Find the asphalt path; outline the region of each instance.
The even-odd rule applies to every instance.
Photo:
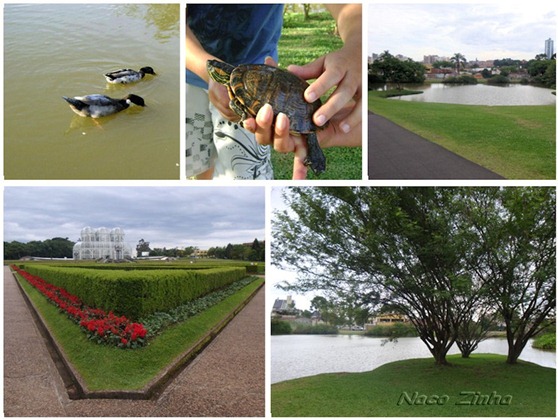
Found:
[[[480,180],[499,179],[505,178],[440,146],[427,140],[379,115],[368,113],[368,173],[369,179],[409,179],[413,180],[422,179],[476,179]]]

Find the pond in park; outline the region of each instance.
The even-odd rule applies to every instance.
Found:
[[[445,103],[469,105],[485,105],[489,106],[552,105],[556,105],[556,96],[552,94],[553,90],[529,85],[511,84],[503,86],[492,86],[484,84],[470,85],[454,85],[438,83],[426,85],[404,85],[405,89],[424,91],[423,93],[414,95],[408,95],[390,98],[392,100],[398,100],[420,102],[426,102]]]
[[[285,335],[271,337],[271,383],[275,383],[296,378],[332,372],[359,372],[370,371],[384,364],[395,361],[416,358],[432,357],[425,345],[419,338],[401,338],[396,342],[382,344],[385,339],[366,337],[359,335]],[[520,359],[548,367],[556,368],[556,353],[534,349],[529,342],[521,354]],[[507,341],[503,339],[489,339],[480,343],[477,353],[484,353],[507,354]],[[459,349],[454,345],[448,354],[459,354]]]
[[[4,8],[4,174],[6,179],[178,179],[180,155],[180,8],[179,4],[5,4]],[[77,116],[62,98],[95,94],[103,94],[119,100],[131,93],[142,96],[147,107],[133,107],[114,115],[95,119]],[[157,73],[137,83],[122,85],[107,84],[104,73],[123,68],[138,69],[150,65]]]

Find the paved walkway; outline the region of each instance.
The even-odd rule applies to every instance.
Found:
[[[251,301],[198,357],[172,381],[157,400],[69,400],[62,381],[40,333],[35,324],[9,268],[4,267],[4,416],[38,416],[105,417],[142,416],[161,417],[166,416],[229,417],[265,416],[265,295],[263,287]]]
[[[369,113],[368,118],[368,173],[370,179],[504,179],[503,177],[466,159],[399,126],[383,117]]]

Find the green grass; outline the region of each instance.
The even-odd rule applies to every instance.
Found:
[[[278,48],[279,54],[279,67],[286,67],[291,64],[302,65],[309,63],[319,57],[342,47],[343,42],[335,33],[335,21],[328,12],[313,12],[310,19],[305,21],[302,13],[285,13],[283,28]],[[336,147],[323,150],[327,160],[327,170],[317,178],[310,170],[308,174],[308,179],[362,179],[362,148],[340,148]],[[293,154],[280,154],[273,151],[272,158],[275,179],[292,179]]]
[[[387,100],[379,97],[377,93],[369,92],[369,110],[388,119],[405,128],[509,179],[556,179],[556,106],[474,106]]]
[[[460,417],[525,416],[555,417],[556,387],[556,370],[522,362],[512,366],[505,363],[505,356],[488,354],[477,354],[466,360],[457,355],[447,357],[452,366],[436,366],[431,359],[413,359],[386,364],[370,372],[325,374],[283,382],[271,386],[271,410],[273,416],[284,417],[326,417],[330,416],[343,417],[411,416],[415,417],[428,416]],[[508,405],[495,404],[496,398],[492,398],[492,404],[461,405],[456,403],[474,401],[475,395],[490,395],[494,392],[501,397],[501,402],[511,399]],[[447,397],[445,404],[410,404],[404,399],[400,401],[404,391],[412,401],[420,401],[420,395]],[[468,397],[461,392],[470,392]],[[482,400],[477,396],[476,403]],[[415,391],[418,398],[413,399]]]
[[[45,320],[54,336],[65,352],[71,363],[84,379],[89,391],[118,390],[140,390],[162,369],[201,338],[253,292],[264,281],[260,279],[253,282],[234,295],[229,297],[206,311],[183,322],[168,328],[162,334],[151,341],[147,347],[131,350],[124,350],[113,347],[97,344],[89,340],[76,324],[59,312],[57,308],[28,283],[18,278],[34,304]]]

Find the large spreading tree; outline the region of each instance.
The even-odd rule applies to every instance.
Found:
[[[550,189],[446,188],[404,188],[332,187],[328,188],[288,188],[283,195],[289,209],[276,213],[273,228],[272,260],[274,264],[297,271],[296,282],[281,284],[284,289],[299,291],[321,291],[339,296],[352,294],[354,303],[368,306],[387,304],[408,316],[438,364],[446,364],[446,354],[456,340],[463,337],[463,327],[483,320],[472,318],[471,314],[480,313],[487,308],[496,306],[505,313],[504,305],[493,302],[489,297],[501,298],[507,302],[512,299],[494,291],[506,285],[497,268],[517,273],[513,280],[529,289],[529,293],[514,292],[515,301],[528,308],[531,300],[536,309],[521,311],[526,322],[512,331],[523,340],[538,332],[540,324],[554,314],[555,263],[551,253],[555,245],[553,237],[530,240],[528,253],[522,253],[522,268],[516,268],[517,258],[506,257],[506,251],[516,239],[511,229],[522,212],[516,212],[516,218],[504,223],[507,196],[515,192],[523,198],[538,194],[538,210],[525,212],[525,226],[539,228],[528,237],[556,230],[553,215],[555,191]],[[518,314],[517,305],[509,309],[516,326]],[[532,261],[537,248],[545,257]],[[491,223],[483,224],[482,216],[488,213]],[[482,200],[494,205],[480,207]],[[485,241],[486,232],[490,232],[490,243]],[[530,285],[536,281],[540,283],[539,288]],[[498,264],[494,263],[494,255],[498,255]]]

